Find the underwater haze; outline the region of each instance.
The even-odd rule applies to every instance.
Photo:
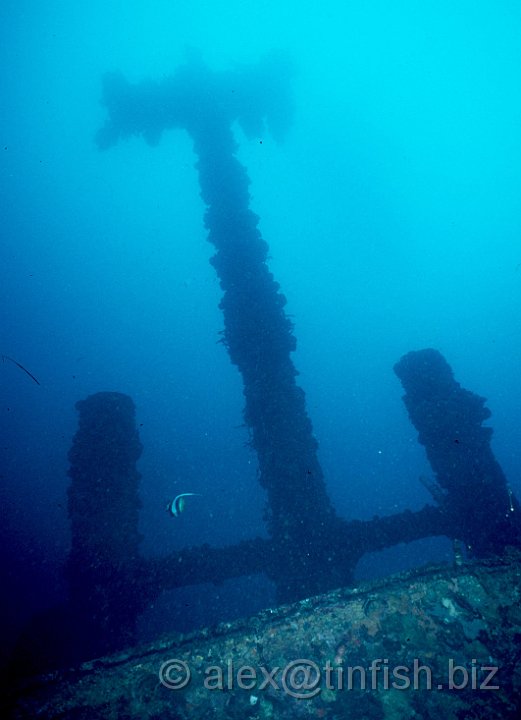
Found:
[[[143,450],[138,466],[140,474],[142,553],[161,556],[188,545],[224,545],[267,533],[263,518],[266,496],[258,482],[256,457],[247,444],[241,378],[219,339],[224,322],[218,306],[223,292],[213,269],[191,138],[181,129],[166,131],[154,147],[135,136],[101,152],[94,139],[107,118],[101,99],[104,73],[119,72],[130,82],[168,78],[195,51],[215,72],[254,64],[270,50],[286,52],[293,64],[294,119],[282,143],[266,132],[250,139],[235,127],[239,158],[250,176],[251,205],[270,250],[269,266],[287,299],[298,347],[293,357],[306,398],[329,495],[339,516],[364,519],[422,507],[431,498],[417,478],[432,473],[401,399],[404,392],[392,368],[406,351],[432,347],[442,352],[462,386],[487,398],[495,453],[514,492],[521,493],[521,82],[521,7],[518,0],[400,0],[220,2],[114,1],[3,0],[0,11],[2,260],[0,345],[1,529],[4,576],[4,654],[32,615],[64,599],[62,569],[69,547],[67,456],[78,421],[75,403],[98,391],[118,391],[132,396]],[[141,619],[142,638],[173,629],[187,629],[254,611],[275,601],[272,585],[261,577],[168,593]],[[363,558],[358,577],[370,577],[451,555],[447,540],[430,539]],[[179,519],[167,516],[165,504],[184,491],[197,493]],[[39,384],[8,358],[16,360],[38,380]]]

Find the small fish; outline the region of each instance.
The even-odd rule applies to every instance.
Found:
[[[178,495],[171,501],[167,504],[166,509],[173,517],[178,517],[183,511],[185,507],[185,498],[192,496],[202,496],[198,493],[190,493],[183,493]]]

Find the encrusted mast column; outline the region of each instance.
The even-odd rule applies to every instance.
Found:
[[[101,148],[111,146],[122,136],[141,134],[151,143],[157,142],[164,128],[180,127],[186,129],[194,140],[202,197],[208,209],[204,217],[210,240],[217,251],[211,262],[217,271],[224,294],[220,306],[224,315],[223,342],[242,375],[246,402],[244,415],[259,462],[260,480],[268,492],[269,527],[273,540],[272,575],[277,583],[279,599],[289,600],[340,585],[347,580],[334,558],[330,542],[336,518],[328,497],[317,455],[317,445],[306,410],[304,393],[295,380],[297,372],[290,356],[296,345],[291,323],[284,311],[286,301],[266,264],[268,248],[258,229],[258,218],[250,209],[249,181],[246,170],[236,158],[237,145],[232,134],[232,124],[238,121],[247,135],[262,135],[265,119],[271,134],[280,140],[288,126],[291,111],[288,65],[279,57],[268,57],[257,66],[226,73],[213,73],[196,58],[180,68],[174,76],[160,83],[147,82],[131,86],[118,76],[109,76],[105,81],[104,102],[109,111],[109,119],[97,137]]]
[[[134,404],[128,396],[114,392],[99,392],[76,404],[79,414],[79,426],[69,453],[71,484],[68,491],[68,504],[72,535],[72,544],[65,573],[69,584],[69,605],[78,635],[76,641],[83,646],[79,654],[83,657],[92,657],[130,644],[134,641],[135,625],[138,614],[143,610],[145,599],[141,588],[137,586],[140,536],[138,529],[138,516],[140,505],[138,490],[140,476],[135,467],[142,450],[135,424]]]
[[[406,392],[404,399],[411,421],[418,431],[419,442],[424,446],[437,482],[430,488],[449,520],[449,526],[454,536],[464,541],[472,554],[478,557],[501,553],[508,544],[519,547],[521,540],[520,506],[507,484],[504,474],[491,449],[492,428],[482,425],[492,414],[485,406],[486,399],[461,387],[454,378],[452,370],[441,354],[432,348],[406,354],[394,367]]]
[[[270,530],[276,555],[270,564],[281,573],[276,579],[280,598],[302,597],[340,580],[331,561],[332,549],[326,545],[331,538],[333,513],[325,488],[322,471],[317,458],[317,445],[306,410],[304,393],[295,380],[297,373],[290,356],[296,345],[291,323],[284,311],[286,301],[266,264],[268,248],[257,227],[258,218],[249,208],[248,178],[245,170],[235,157],[236,145],[229,127],[207,128],[194,135],[202,197],[208,207],[205,218],[210,241],[218,251],[211,261],[219,276],[224,293],[220,306],[224,315],[223,341],[233,363],[238,366],[244,381],[245,421],[251,432],[251,441],[258,457],[261,483],[268,493]]]

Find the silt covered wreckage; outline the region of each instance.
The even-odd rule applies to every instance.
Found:
[[[250,205],[248,173],[238,160],[233,125],[239,123],[247,137],[260,136],[265,129],[282,141],[292,118],[291,65],[281,54],[268,55],[257,65],[230,72],[212,72],[195,53],[170,79],[131,84],[118,74],[105,77],[103,100],[108,116],[96,139],[101,150],[135,134],[156,146],[165,130],[179,128],[189,133],[193,142],[209,241],[216,249],[211,261],[222,287],[223,344],[243,378],[244,417],[258,461],[260,482],[267,492],[269,538],[253,538],[225,548],[190,547],[158,560],[140,556],[138,524],[140,475],[135,467],[141,452],[132,399],[117,392],[98,393],[78,403],[79,425],[70,453],[69,512],[72,534],[70,557],[65,570],[69,588],[68,604],[36,620],[32,631],[49,637],[65,627],[68,641],[34,663],[34,671],[55,670],[53,674],[26,681],[13,709],[17,717],[69,718],[350,717],[515,718],[521,709],[521,632],[519,551],[521,547],[521,508],[493,454],[485,400],[458,384],[447,361],[434,348],[409,352],[393,368],[404,389],[404,403],[433,470],[432,503],[418,510],[362,521],[339,518],[329,498],[306,405],[292,358],[296,345],[292,324],[284,309],[286,301],[267,264],[268,249]],[[134,647],[137,620],[147,604],[167,589],[222,580],[264,572],[275,584],[280,606],[252,618],[144,647]],[[430,536],[446,536],[455,542],[455,565],[426,569],[353,588],[353,571],[363,554]],[[320,691],[302,698],[271,684],[226,688],[227,692],[210,692],[204,683],[204,663],[229,667],[229,663],[279,669],[299,658],[313,662],[312,671],[299,669],[309,679],[320,670]],[[451,661],[476,684],[457,691],[440,680],[436,692],[403,692],[403,687],[381,688],[386,666],[413,666],[416,658],[444,680]],[[382,658],[377,685],[345,692],[338,687],[339,669],[358,666],[369,673],[376,659]],[[191,667],[192,683],[175,691],[160,679],[160,670],[172,656]],[[495,691],[482,687],[486,666],[496,666]]]

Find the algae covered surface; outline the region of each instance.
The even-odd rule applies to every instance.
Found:
[[[518,666],[521,653],[521,572],[518,556],[503,562],[471,564],[458,567],[435,567],[333,592],[262,613],[254,617],[185,636],[176,636],[87,663],[77,668],[32,680],[20,691],[11,711],[14,718],[134,719],[214,718],[263,720],[269,718],[371,718],[386,720],[397,718],[518,718],[521,705],[521,674]]]

